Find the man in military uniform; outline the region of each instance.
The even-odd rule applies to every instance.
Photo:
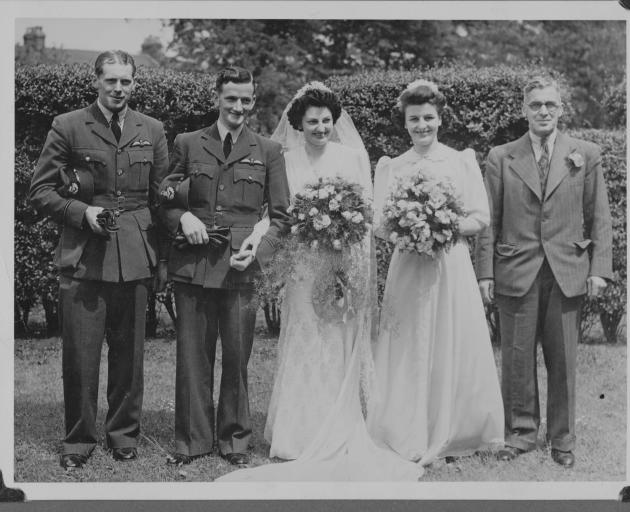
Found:
[[[214,439],[214,417],[213,388],[216,342],[219,334],[222,346],[222,372],[217,414],[217,436],[220,455],[233,465],[248,463],[247,447],[251,434],[247,385],[247,366],[252,348],[256,310],[253,304],[253,280],[257,270],[271,258],[281,236],[289,228],[289,192],[281,146],[254,133],[245,126],[245,118],[255,104],[255,85],[251,74],[246,69],[231,67],[220,72],[216,82],[215,93],[219,111],[218,121],[210,127],[176,136],[170,167],[171,177],[183,177],[182,186],[188,187],[184,203],[173,201],[164,203],[163,216],[168,231],[174,236],[178,233],[184,244],[176,243],[169,255],[169,275],[174,281],[177,314],[177,352],[175,429],[176,453],[167,461],[172,464],[185,464],[212,451]],[[269,211],[270,226],[255,255],[251,250],[238,251],[260,217],[265,203]]]
[[[98,93],[97,101],[85,108],[55,117],[31,182],[30,197],[35,208],[59,221],[64,226],[54,259],[60,270],[60,308],[62,320],[64,397],[66,431],[60,463],[66,469],[83,467],[96,444],[97,436],[95,425],[101,351],[105,333],[109,347],[107,397],[109,408],[105,424],[107,444],[115,460],[131,460],[137,457],[136,445],[139,433],[143,388],[143,348],[148,290],[156,269],[159,275],[157,286],[161,287],[166,276],[166,265],[161,259],[154,213],[158,187],[168,168],[167,145],[162,123],[128,108],[128,102],[135,85],[135,65],[132,57],[123,51],[109,51],[98,55],[95,64],[95,87]]]

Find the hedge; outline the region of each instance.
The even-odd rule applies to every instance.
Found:
[[[442,142],[456,148],[473,147],[481,162],[491,147],[519,137],[527,128],[521,113],[521,87],[528,77],[542,70],[534,67],[508,68],[504,66],[480,69],[457,66],[402,72],[374,72],[329,79],[328,83],[340,96],[342,103],[349,112],[362,136],[373,162],[383,155],[397,155],[409,148],[409,137],[402,127],[392,123],[391,114],[396,98],[408,83],[420,77],[435,81],[444,93],[449,104],[440,133]],[[58,114],[83,107],[95,100],[96,94],[92,86],[92,68],[88,65],[42,65],[16,68],[15,81],[16,155],[15,268],[16,319],[26,320],[30,308],[40,300],[46,306],[50,323],[55,316],[57,281],[51,257],[59,229],[52,222],[37,216],[28,203],[27,192],[34,166],[53,118]],[[178,72],[172,70],[138,68],[137,85],[131,106],[164,122],[169,146],[177,133],[198,129],[211,123],[217,115],[213,111],[210,91],[214,81],[210,75]],[[623,197],[624,206],[614,209],[616,228],[616,244],[625,243],[625,141],[623,132],[599,132],[590,130],[582,135],[604,146],[606,175],[610,188],[611,200]],[[615,267],[619,273],[617,289],[625,300],[625,251],[615,250]],[[378,252],[381,290],[387,265],[389,248],[381,244]],[[626,312],[619,299],[606,313],[615,317]],[[570,95],[566,94],[565,124],[571,125],[572,113]],[[590,305],[590,314],[603,311],[610,301]]]

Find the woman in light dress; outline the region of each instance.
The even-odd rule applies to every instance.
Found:
[[[320,318],[313,303],[313,287],[319,276],[314,275],[308,259],[298,262],[294,274],[287,282],[282,307],[282,323],[278,346],[278,362],[265,430],[265,438],[270,442],[270,456],[293,461],[237,471],[222,477],[220,481],[267,480],[330,480],[334,481],[417,480],[423,473],[422,467],[403,459],[388,448],[377,447],[367,433],[360,395],[367,392],[372,358],[370,347],[374,305],[367,299],[351,318]],[[290,191],[293,196],[307,185],[325,177],[339,177],[362,186],[366,200],[371,200],[372,188],[369,160],[361,140],[350,118],[342,108],[335,94],[320,83],[311,83],[300,90],[288,106],[272,138],[283,143]],[[370,255],[372,239],[371,234],[352,249],[355,265],[360,265],[366,289],[371,288],[373,272]],[[255,250],[260,234],[266,231],[264,219],[244,244]]]
[[[413,252],[394,250],[388,273],[382,306],[378,340],[375,349],[375,390],[372,394],[368,416],[368,428],[374,440],[394,450],[406,459],[426,465],[441,457],[467,455],[503,442],[503,410],[499,384],[485,315],[466,241],[462,239],[449,250],[433,259]],[[409,85],[399,98],[397,109],[412,140],[412,148],[396,158],[381,157],[375,172],[375,227],[380,224],[384,202],[397,177],[421,171],[437,178],[450,180],[463,203],[467,215],[458,220],[462,236],[473,236],[490,222],[487,197],[473,150],[456,151],[439,142],[438,135],[445,98],[434,83],[420,80]]]

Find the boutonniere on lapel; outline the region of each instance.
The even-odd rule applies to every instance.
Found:
[[[150,146],[153,144],[149,141],[141,138],[141,139],[138,140],[133,142],[130,147],[139,147]]]
[[[581,154],[574,150],[567,156],[567,160],[571,163],[574,168],[579,168],[583,166],[585,162],[584,158]]]
[[[263,165],[263,163],[262,161],[251,158],[247,159],[248,158],[245,158],[241,160],[240,163],[246,163],[250,165]]]

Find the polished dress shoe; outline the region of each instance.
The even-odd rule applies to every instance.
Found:
[[[234,453],[221,454],[221,457],[226,460],[229,464],[234,465],[248,465],[250,461],[249,462],[249,457],[247,454],[232,452]]]
[[[67,470],[78,469],[83,467],[87,461],[87,456],[79,454],[63,454],[60,459],[60,463],[61,467]]]
[[[137,449],[134,447],[125,447],[123,448],[112,448],[112,456],[115,460],[120,461],[129,461],[137,459]]]
[[[175,466],[187,465],[191,463],[195,460],[203,457],[209,454],[189,455],[179,453],[175,453],[167,455],[167,464],[170,465],[177,465]]]
[[[552,458],[555,462],[564,467],[569,468],[573,467],[575,460],[574,454],[570,451],[563,451],[553,448],[552,448],[551,452]]]
[[[526,451],[519,448],[510,446],[506,446],[498,451],[497,454],[497,459],[500,461],[506,462],[510,461],[514,459]]]

